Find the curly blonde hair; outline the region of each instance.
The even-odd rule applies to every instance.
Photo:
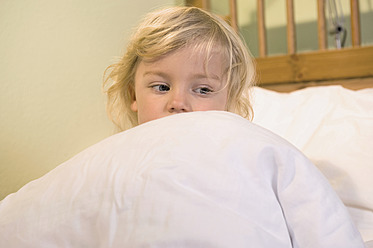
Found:
[[[252,119],[253,115],[252,107],[248,96],[249,90],[254,84],[255,74],[254,62],[245,44],[238,34],[223,20],[216,15],[195,7],[172,7],[152,12],[145,16],[144,20],[139,26],[131,38],[124,55],[119,62],[109,66],[105,72],[106,77],[103,84],[104,90],[107,95],[107,110],[109,117],[121,131],[138,125],[137,112],[132,111],[130,106],[135,99],[135,75],[138,64],[143,60],[154,60],[182,48],[188,46],[205,52],[206,56],[205,64],[208,62],[213,49],[219,48],[227,66],[226,70],[228,93],[228,103],[227,110],[240,115],[248,119]]]

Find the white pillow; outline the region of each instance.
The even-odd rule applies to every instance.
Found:
[[[363,243],[344,206],[321,173],[296,149],[284,140],[240,117],[231,113],[210,111],[180,114],[146,123],[122,133],[112,136],[84,151],[41,178],[28,184],[19,191],[0,202],[0,247],[197,247],[277,247],[363,247]]]
[[[288,140],[303,152],[324,174],[350,211],[358,226],[365,240],[373,240],[373,88],[356,91],[349,90],[339,86],[324,86],[322,87],[312,87],[290,93],[280,93],[256,87],[254,91],[254,122],[270,130]]]

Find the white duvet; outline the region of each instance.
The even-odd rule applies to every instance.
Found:
[[[363,241],[350,219],[346,209],[321,173],[295,148],[278,136],[232,113],[211,111],[180,114],[150,122],[108,138],[82,152],[41,178],[28,184],[19,191],[0,202],[0,247],[198,247],[267,247],[271,248],[290,247],[363,247]]]
[[[289,93],[280,93],[255,87],[253,97],[255,114],[254,123],[266,128],[289,141],[305,154],[320,170],[326,177],[343,202],[347,207],[355,223],[368,247],[373,247],[373,109],[373,87],[356,91],[347,89],[341,86],[320,86],[307,88]]]

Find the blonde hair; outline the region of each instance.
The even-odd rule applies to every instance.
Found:
[[[227,64],[227,68],[228,106],[227,110],[252,120],[253,112],[248,94],[249,90],[254,84],[255,73],[254,62],[245,44],[239,36],[226,22],[216,15],[194,7],[172,7],[152,12],[145,16],[144,20],[133,35],[127,47],[126,52],[119,62],[108,67],[104,74],[111,70],[104,82],[104,90],[107,95],[107,110],[109,117],[121,131],[138,125],[137,113],[132,111],[130,105],[135,99],[135,75],[138,64],[143,60],[153,60],[187,46],[202,49],[206,55],[206,64],[213,49],[219,47]]]

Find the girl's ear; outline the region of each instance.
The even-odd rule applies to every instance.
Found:
[[[138,111],[137,102],[135,99],[131,104],[130,107],[133,112],[137,112]]]
[[[132,84],[131,86],[130,84],[129,90],[132,100],[132,102],[130,106],[130,108],[133,112],[137,112],[138,110],[138,108],[136,98],[134,86],[132,86],[135,84]]]

